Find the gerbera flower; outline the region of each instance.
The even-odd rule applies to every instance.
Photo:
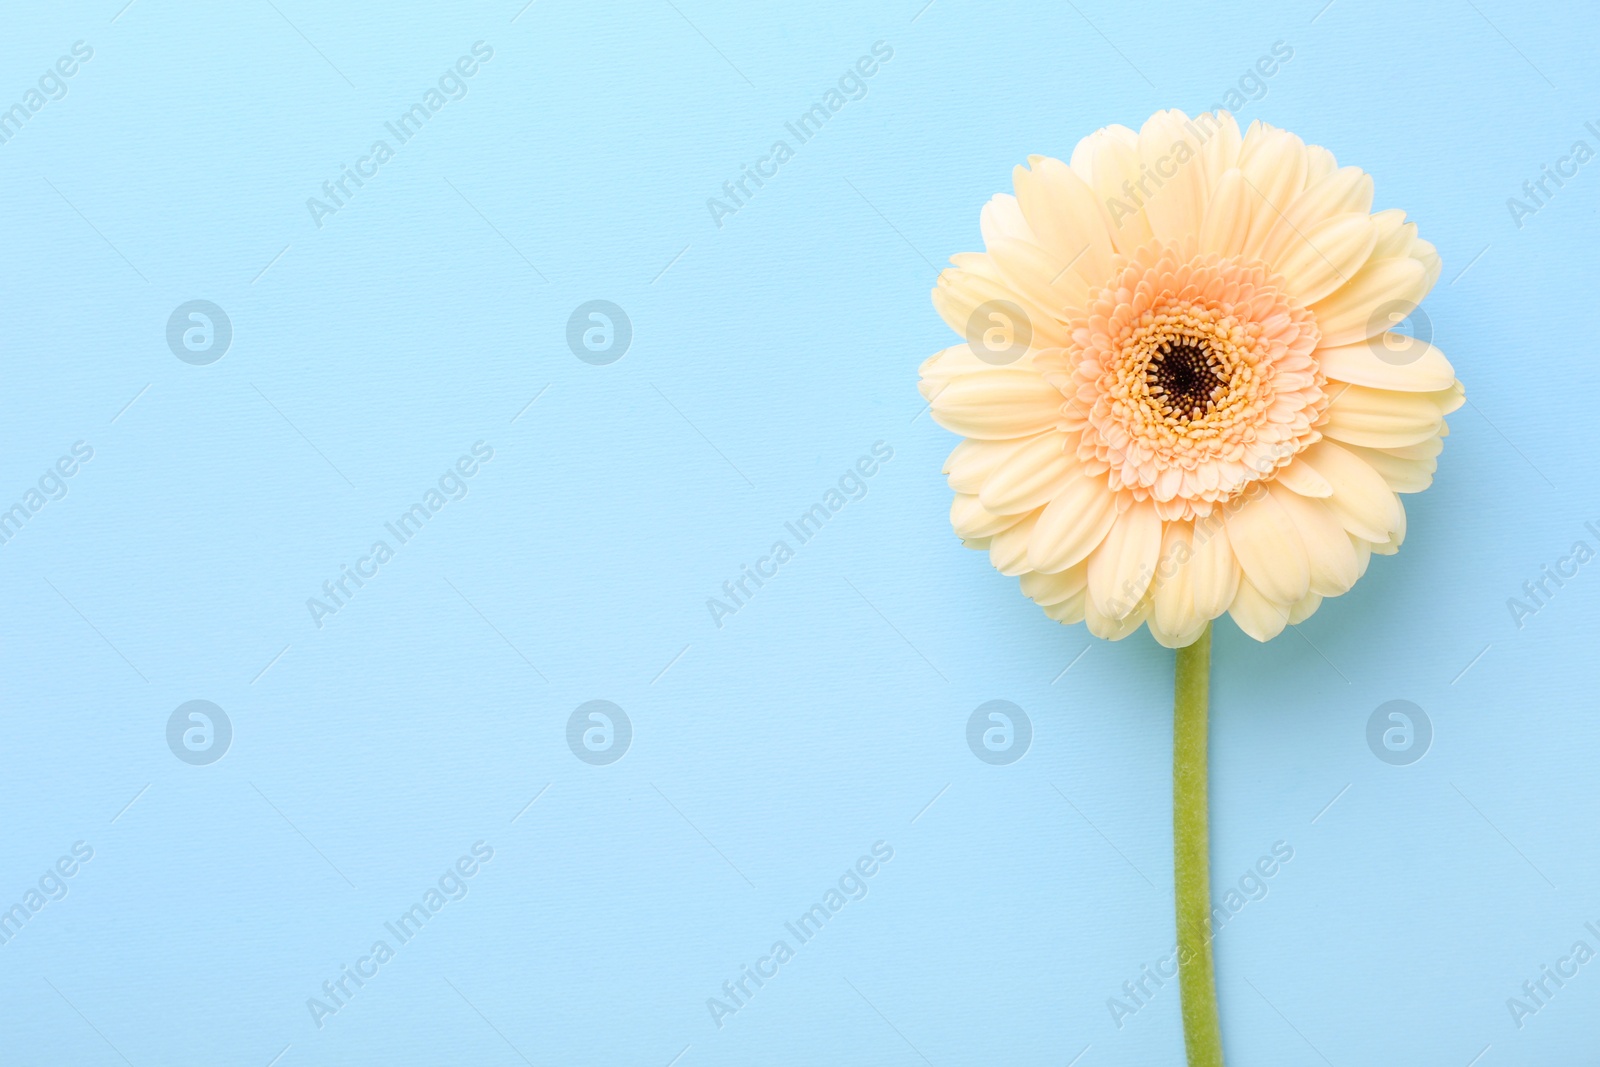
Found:
[[[1167,647],[1187,646],[1223,611],[1261,642],[1353,586],[1374,553],[1395,553],[1406,531],[1399,494],[1427,488],[1462,389],[1447,358],[1425,340],[1389,331],[1421,301],[1440,275],[1440,257],[1399,209],[1374,212],[1371,176],[1286,131],[1256,121],[1243,136],[1227,112],[1189,117],[1175,110],[1155,114],[1139,132],[1112,125],[1080,141],[1068,162],[1036,156],[1014,172],[1015,195],[997,194],[980,213],[986,252],[956,255],[932,294],[936,309],[966,340],[923,363],[921,388],[938,423],[965,437],[946,462],[955,531],[1056,619],[1116,640],[1144,625]]]

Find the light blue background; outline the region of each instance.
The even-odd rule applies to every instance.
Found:
[[[1594,695],[1600,564],[1590,564],[1519,630],[1505,603],[1600,520],[1594,459],[1596,162],[1518,229],[1504,203],[1599,120],[1595,12],[1494,1],[1175,5],[814,2],[762,9],[711,0],[350,5],[109,1],[12,7],[0,45],[0,105],[10,106],[79,39],[95,56],[0,152],[6,206],[0,506],[9,506],[79,439],[95,456],[0,552],[4,754],[0,907],[10,906],[80,839],[95,855],[0,951],[0,1061],[23,1064],[1114,1064],[1172,1064],[1182,1059],[1175,983],[1117,1028],[1106,1001],[1171,949],[1170,654],[1142,634],[1113,645],[1052,622],[950,533],[941,463],[955,439],[923,415],[915,367],[952,338],[928,304],[937,264],[978,244],[978,209],[1030,152],[1062,155],[1096,126],[1214,105],[1279,40],[1294,54],[1239,113],[1289,127],[1375,174],[1378,207],[1405,207],[1446,261],[1426,311],[1468,390],[1430,492],[1408,499],[1409,540],[1348,595],[1265,647],[1219,623],[1214,656],[1212,860],[1218,894],[1281,840],[1295,856],[1217,936],[1217,972],[1231,1064],[1513,1065],[1588,1062],[1600,1016],[1600,962],[1590,963],[1519,1030],[1505,1002],[1600,922]],[[321,630],[305,605],[478,440],[495,458]],[[868,86],[719,230],[705,204],[879,40],[895,51]],[[480,39],[495,57],[320,230],[304,205]],[[720,630],[705,605],[878,440],[894,458]],[[306,1005],[478,840],[495,857],[320,1030]],[[895,857],[720,1030],[705,1006],[880,839]],[[568,715],[591,698],[616,701],[633,721],[632,749],[610,767],[581,763],[565,742]],[[1423,706],[1436,736],[1421,762],[1393,768],[1367,750],[1367,716],[1391,698]],[[991,698],[1026,708],[1035,737],[1020,763],[990,767],[966,748],[967,716]],[[219,363],[192,367],[166,347],[167,316],[191,298],[223,306],[235,337]],[[566,347],[567,316],[594,298],[622,305],[635,331],[625,359],[592,367]],[[224,707],[235,736],[219,763],[187,766],[165,744],[168,715],[193,698]]]

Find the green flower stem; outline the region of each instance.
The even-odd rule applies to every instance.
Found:
[[[1208,824],[1208,701],[1210,666],[1211,630],[1209,623],[1198,640],[1176,652],[1175,677],[1173,772],[1174,871],[1183,1030],[1189,1067],[1223,1067],[1223,1056],[1215,984],[1210,929],[1209,843]]]

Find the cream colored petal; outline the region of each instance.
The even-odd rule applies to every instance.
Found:
[[[1279,635],[1288,623],[1288,607],[1268,599],[1246,579],[1242,579],[1236,596],[1229,608],[1229,613],[1241,630],[1254,639],[1263,643]]]
[[[1087,586],[1087,563],[1085,562],[1058,573],[1048,574],[1030,570],[1020,576],[1020,587],[1023,594],[1042,606],[1049,606],[1063,602],[1084,591]]]
[[[1016,198],[1013,194],[1000,193],[993,196],[980,212],[980,228],[986,247],[990,249],[997,240],[1007,238],[1029,241],[1034,240],[1033,234],[1022,214]]]
[[[993,470],[978,493],[984,507],[994,512],[1013,513],[1041,508],[1060,492],[1080,466],[1076,456],[1067,454],[1066,445],[1075,438],[1059,433],[1047,433],[1026,441]]]
[[[1286,131],[1255,121],[1244,136],[1240,157],[1240,167],[1251,195],[1250,204],[1252,222],[1244,253],[1251,258],[1260,258],[1260,251],[1268,236],[1302,189],[1307,165],[1304,145],[1300,138]]]
[[[1442,262],[1434,246],[1428,241],[1419,239],[1413,245],[1409,252],[1410,256],[1418,261],[1424,266],[1426,274],[1423,289],[1424,295],[1431,290],[1440,275],[1442,268]]]
[[[1373,259],[1382,259],[1407,256],[1416,239],[1417,228],[1414,223],[1407,223],[1402,209],[1388,209],[1375,213],[1372,217],[1378,233],[1378,243],[1373,252]]]
[[[1108,277],[1112,269],[1112,242],[1102,210],[1093,190],[1062,161],[1045,157],[1033,157],[1031,168],[1018,166],[1013,173],[1018,202],[1038,245],[1048,251],[1061,264],[1073,263],[1089,278]]]
[[[1227,514],[1225,520],[1231,545],[1244,575],[1259,589],[1273,600],[1286,604],[1299,600],[1309,588],[1310,572],[1305,546],[1292,520],[1268,492],[1260,492]]]
[[[1097,549],[1088,558],[1088,577],[1090,598],[1097,611],[1109,619],[1119,619],[1129,615],[1144,597],[1154,576],[1159,557],[1162,538],[1162,522],[1151,502],[1141,502],[1134,505],[1119,515]]]
[[[1320,606],[1324,598],[1321,594],[1311,593],[1304,599],[1292,606],[1287,622],[1292,625],[1297,625],[1311,616]]]
[[[1389,450],[1371,449],[1358,446],[1348,446],[1348,450],[1373,468],[1395,493],[1418,493],[1430,486],[1438,463],[1434,458],[1418,459],[1405,458]]]
[[[1371,222],[1369,214],[1373,196],[1372,178],[1358,167],[1347,167],[1335,171],[1310,185],[1294,199],[1272,226],[1262,244],[1260,254],[1267,263],[1278,266],[1283,257],[1303,245],[1313,229],[1329,219],[1342,214],[1357,213],[1367,219],[1374,232],[1374,244],[1377,238],[1376,227]]]
[[[1410,445],[1439,435],[1441,419],[1439,407],[1432,394],[1400,392],[1349,385],[1336,391],[1323,423],[1318,426],[1325,437],[1347,443],[1379,448]]]
[[[941,272],[931,293],[932,302],[940,317],[959,335],[965,336],[973,309],[990,300],[1016,300],[1011,288],[1000,276],[998,268],[986,254],[964,254],[960,259],[965,266],[946,268]]]
[[[1084,621],[1087,598],[1087,589],[1085,588],[1056,603],[1042,606],[1047,616],[1054,620],[1064,624],[1074,624]]]
[[[1348,591],[1359,577],[1356,553],[1342,525],[1323,501],[1301,496],[1281,486],[1274,486],[1271,490],[1275,500],[1294,524],[1304,545],[1309,567],[1309,590],[1322,596],[1336,596]]]
[[[985,359],[967,343],[959,342],[939,351],[925,360],[919,368],[919,373],[922,377],[938,380],[942,383],[959,376],[986,372],[997,369],[997,365]],[[1038,350],[1030,350],[1014,363],[1008,365],[1014,369],[1028,369],[1034,364]]]
[[[1248,234],[1252,218],[1251,205],[1256,195],[1246,186],[1242,173],[1236,168],[1230,168],[1219,177],[1217,186],[1212,192],[1200,229],[1199,250],[1230,257],[1242,253]]]
[[[1092,188],[1094,183],[1093,166],[1094,147],[1097,136],[1103,134],[1104,130],[1096,132],[1079,140],[1069,158],[1068,165],[1078,177]]]
[[[943,468],[949,487],[957,492],[972,495],[978,494],[987,478],[1010,456],[1035,438],[1024,438],[998,441],[963,439],[949,454]]]
[[[1441,390],[1421,394],[1434,403],[1442,416],[1453,412],[1461,407],[1465,403],[1464,388],[1460,382],[1456,381],[1446,388]]]
[[[1371,543],[1370,550],[1373,554],[1385,556],[1397,554],[1399,545],[1391,540],[1379,543]]]
[[[994,280],[1001,280],[1001,276],[991,257],[985,252],[961,252],[950,255],[950,262],[953,268]]]
[[[1377,239],[1369,216],[1364,213],[1347,213],[1330,217],[1306,230],[1304,240],[1298,240],[1276,260],[1279,272],[1285,280],[1289,295],[1302,305],[1314,304],[1350,280],[1366,261]]]
[[[1185,522],[1173,522],[1166,525],[1156,578],[1150,595],[1151,607],[1145,622],[1153,638],[1165,647],[1181,649],[1199,638],[1212,617],[1197,612],[1193,600],[1193,580],[1196,573],[1193,563],[1192,524]]]
[[[1029,437],[1055,427],[1065,398],[1032,369],[995,368],[982,373],[964,375],[951,379],[932,401],[931,414],[941,426],[964,436],[983,439],[1000,439]]]
[[[1402,507],[1400,516],[1401,520],[1398,527],[1391,535],[1386,542],[1373,544],[1373,551],[1380,554],[1389,555],[1396,553],[1403,543],[1406,532],[1406,516]]]
[[[1329,508],[1351,534],[1373,543],[1387,542],[1393,532],[1404,528],[1404,510],[1398,498],[1377,471],[1337,443],[1324,439],[1302,453],[1302,458],[1333,485],[1334,492],[1327,500]]]
[[[942,350],[927,358],[919,368],[919,374],[922,378],[936,380],[941,384],[958,375],[983,371],[985,365],[980,362],[964,343]]]
[[[1442,453],[1443,446],[1442,436],[1413,445],[1383,450],[1399,457],[1407,459],[1434,459]]]
[[[1332,495],[1332,487],[1321,475],[1297,457],[1284,467],[1279,468],[1275,476],[1276,481],[1300,495],[1313,498],[1324,498]]]
[[[1059,572],[1085,559],[1100,543],[1116,518],[1114,499],[1103,480],[1081,476],[1071,480],[1065,489],[1046,506],[1034,531],[1028,558],[1034,569],[1048,573]]]
[[[1129,613],[1118,620],[1105,615],[1096,608],[1092,596],[1088,596],[1084,605],[1085,623],[1092,634],[1102,639],[1114,641],[1120,640],[1136,631],[1144,622],[1149,610],[1149,599],[1142,601]]]
[[[1203,632],[1206,623],[1202,622],[1186,631],[1169,631],[1156,621],[1153,607],[1145,621],[1151,635],[1157,642],[1167,648],[1176,649],[1193,644]]]
[[[1012,527],[1024,518],[1025,514],[999,515],[984,509],[976,496],[956,493],[952,501],[950,515],[952,526],[957,535],[966,541],[985,539]]]
[[[1088,166],[1092,173],[1091,184],[1097,201],[1105,206],[1108,231],[1117,252],[1129,254],[1151,240],[1152,233],[1144,205],[1145,196],[1136,187],[1141,177],[1137,136],[1126,130],[1128,137],[1110,134],[1109,130],[1094,139],[1088,150]]]
[[[1159,183],[1145,204],[1153,235],[1158,239],[1176,241],[1192,236],[1199,228],[1205,207],[1205,175],[1200,153],[1203,145],[1189,128],[1191,122],[1183,112],[1174,109],[1153,114],[1142,128],[1139,137],[1139,156],[1143,172],[1151,177],[1151,184]]]
[[[1307,144],[1306,148],[1307,172],[1305,183],[1307,189],[1312,188],[1325,178],[1335,173],[1338,169],[1337,161],[1332,152],[1323,146]]]
[[[1312,306],[1324,347],[1335,347],[1355,343],[1387,330],[1392,324],[1391,314],[1405,315],[1419,303],[1426,292],[1426,272],[1422,264],[1411,258],[1370,261],[1345,284]]]
[[[1024,516],[1012,526],[992,535],[989,549],[991,564],[1002,574],[1009,576],[1018,576],[1028,571],[1027,556],[1029,543],[1034,527],[1038,520],[1039,512],[1035,511]]]
[[[919,390],[926,399],[931,400],[939,394],[950,381],[960,376],[985,373],[995,369],[994,365],[979,359],[967,344],[961,344],[943,350],[928,358],[919,368]],[[1011,366],[1015,369],[1025,369],[1032,366],[1034,353],[1029,352]]]
[[[1138,133],[1127,127],[1119,124],[1113,124],[1090,133],[1078,142],[1071,155],[1069,165],[1082,180],[1093,187],[1095,179],[1093,168],[1094,158],[1103,142],[1108,140],[1115,141],[1137,150]]]
[[[1222,177],[1228,170],[1237,168],[1242,141],[1242,136],[1234,117],[1226,111],[1201,113],[1194,118],[1193,126],[1205,140],[1201,155],[1206,179],[1206,188],[1208,195],[1214,197]]]
[[[1368,567],[1372,553],[1370,542],[1352,535],[1352,541],[1357,551],[1360,574],[1364,576]]]
[[[1336,347],[1320,347],[1314,355],[1327,378],[1363,386],[1406,392],[1430,392],[1452,388],[1455,382],[1454,369],[1441,351],[1425,341],[1399,333],[1384,332],[1367,339]],[[1329,393],[1337,392],[1337,387],[1330,387]]]
[[[1194,603],[1193,526],[1186,522],[1166,523],[1154,583],[1152,611],[1148,621],[1152,633],[1161,643],[1170,647],[1181,647],[1181,639],[1203,626],[1207,619],[1196,611]]]
[[[1241,577],[1239,568],[1220,510],[1205,518],[1196,520],[1191,537],[1192,558],[1186,566],[1190,571],[1194,609],[1199,616],[1209,620],[1221,615],[1235,598]]]
[[[932,294],[932,301],[938,314],[955,332],[970,342],[969,330],[987,328],[987,317],[974,322],[974,313],[980,306],[993,301],[1004,301],[1018,306],[1028,317],[1032,328],[1034,348],[1061,347],[1070,340],[1066,329],[1046,311],[1004,279],[988,254],[967,254],[964,267],[947,268],[941,273]]]
[[[1045,309],[1056,322],[1064,322],[1083,309],[1087,304],[1091,286],[1078,269],[1087,257],[1072,263],[1035,244],[1009,238],[1001,238],[990,244],[990,253],[1006,280],[1034,306]]]

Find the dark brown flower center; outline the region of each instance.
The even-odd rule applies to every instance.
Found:
[[[1215,392],[1226,384],[1226,378],[1208,348],[1196,344],[1167,342],[1163,345],[1146,369],[1146,381],[1152,395],[1161,397],[1164,404],[1177,413],[1198,417],[1211,407]]]

